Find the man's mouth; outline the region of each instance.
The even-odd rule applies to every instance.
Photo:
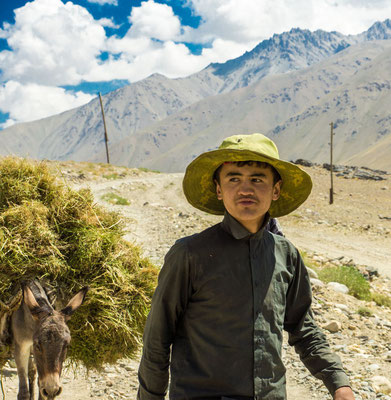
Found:
[[[249,206],[255,204],[256,202],[256,200],[252,198],[242,198],[238,200],[238,204],[245,206]]]

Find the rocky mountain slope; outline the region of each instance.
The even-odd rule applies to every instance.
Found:
[[[335,133],[334,142],[334,161],[344,164],[352,160],[361,165],[391,170],[391,159],[388,155],[391,148],[386,146],[391,133],[391,120],[389,116],[389,108],[391,104],[391,82],[388,75],[388,69],[391,65],[391,40],[377,42],[369,42],[351,47],[307,69],[274,76],[269,76],[250,86],[216,96],[209,97],[111,146],[116,165],[141,166],[166,171],[182,171],[191,160],[203,151],[217,147],[225,136],[238,133],[263,132],[277,143],[282,157],[286,159],[306,158],[321,163],[329,160],[330,122],[334,122]],[[379,141],[384,140],[380,153],[371,151],[378,156],[367,160],[365,152]]]
[[[355,36],[345,36],[335,32],[311,31],[296,29],[273,37],[261,43],[251,51],[236,59],[223,64],[213,64],[201,71],[186,78],[170,79],[156,75],[103,96],[110,142],[114,158],[119,161],[125,157],[125,165],[134,166],[139,162],[128,154],[129,144],[137,142],[137,153],[141,153],[146,165],[158,165],[161,170],[172,171],[174,167],[165,165],[167,155],[163,154],[175,144],[186,146],[186,141],[191,142],[194,155],[217,143],[219,131],[210,128],[223,129],[232,126],[232,118],[241,131],[253,130],[266,132],[285,131],[290,141],[297,143],[301,133],[309,127],[303,119],[320,100],[312,96],[317,90],[310,81],[303,87],[299,71],[306,72],[311,65],[318,65],[331,57],[345,59],[345,53],[353,54],[356,46],[362,53],[358,60],[364,69],[367,49],[379,47],[384,50],[383,40],[391,39],[391,20],[375,24],[367,31]],[[13,126],[0,132],[2,144],[0,154],[28,155],[35,158],[87,160],[105,160],[102,122],[99,102],[97,98],[86,105],[42,120]],[[264,102],[256,105],[248,99],[250,109],[245,109],[246,102],[241,103],[242,110],[239,115],[231,113],[235,101],[243,101],[243,96],[235,94],[245,88],[249,89],[248,96],[266,96],[257,87],[265,79],[270,80],[269,87],[277,86],[277,93],[266,91],[272,96],[269,100],[271,107],[264,107]],[[381,129],[371,123],[387,118],[382,116],[376,120],[377,103],[363,114],[362,109],[356,109],[362,118],[349,132],[361,131],[361,125],[368,126],[382,136],[388,136],[387,127]],[[330,100],[342,94],[332,92],[336,86],[353,85],[351,81],[343,82],[345,60],[334,75],[342,75],[338,85],[330,82],[335,77],[327,71],[327,67],[320,71],[319,78],[325,80],[329,91]],[[356,81],[357,86],[380,85],[383,91],[382,102],[386,108],[389,103],[387,76],[382,79],[372,74],[372,82]],[[304,96],[308,96],[308,103],[294,105],[295,99],[291,97],[291,107],[284,107],[289,92],[296,92],[299,85]],[[323,109],[318,111],[327,121],[343,119],[350,130],[350,122],[339,115],[340,111],[337,107],[325,114]],[[362,143],[354,135],[348,140],[359,145],[353,146],[358,153],[367,150],[366,143]],[[192,138],[182,137],[183,143],[178,143],[178,130],[191,131]],[[188,107],[202,110],[205,114],[187,117]],[[157,147],[157,152],[148,148],[161,142],[167,143]],[[314,149],[309,158],[316,158],[318,149]],[[230,98],[220,97],[223,94],[233,94],[232,103]],[[147,147],[140,147],[139,140],[140,136]],[[285,87],[278,87],[280,79],[285,81]],[[349,159],[357,154],[352,153],[341,159]],[[312,122],[310,128],[315,130],[319,127]],[[200,137],[208,136],[208,145]],[[373,136],[366,142],[374,145]],[[168,126],[179,120],[178,125]],[[178,171],[184,167],[176,165]],[[162,132],[161,126],[168,127]],[[181,155],[173,154],[174,159]],[[361,46],[366,42],[371,45]]]
[[[314,180],[313,191],[308,200],[297,210],[289,216],[281,218],[280,222],[287,237],[306,254],[307,264],[314,267],[354,264],[362,271],[371,271],[371,287],[373,291],[391,296],[391,248],[390,244],[391,226],[391,194],[390,175],[383,175],[384,180],[351,179],[349,174],[342,174],[334,179],[335,194],[333,206],[328,203],[329,171],[318,166],[304,167]],[[90,187],[98,203],[121,214],[128,232],[127,239],[142,246],[144,254],[160,266],[166,252],[179,237],[193,234],[219,221],[220,217],[208,215],[191,207],[186,201],[181,189],[182,173],[165,174],[98,164],[76,163],[53,164],[53,168],[66,183],[75,188]],[[329,286],[313,281],[314,299],[313,309],[319,325],[323,327],[333,350],[341,357],[352,381],[357,400],[391,400],[391,387],[380,383],[391,378],[391,309],[357,299],[350,295],[336,292]],[[132,360],[122,360],[113,366],[108,366],[101,372],[92,372],[87,376],[83,370],[67,371],[64,378],[64,389],[59,399],[66,400],[106,399],[113,400],[136,400],[138,359]],[[321,382],[312,377],[303,366],[294,351],[284,342],[285,362],[288,369],[288,400],[331,399]],[[17,380],[15,368],[7,367],[3,384],[7,398],[16,398]],[[121,199],[126,199],[130,205],[119,205]],[[329,325],[334,320],[337,324],[334,332]]]

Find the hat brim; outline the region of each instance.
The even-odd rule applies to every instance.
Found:
[[[216,188],[213,178],[214,173],[219,166],[227,161],[256,161],[265,162],[273,166],[279,173],[282,179],[282,184],[280,196],[278,200],[272,202],[269,212],[271,217],[278,217],[289,214],[301,205],[308,197],[312,188],[312,181],[310,176],[306,172],[296,165],[289,162],[270,157],[260,153],[248,150],[220,149],[204,153],[190,163],[186,170],[183,182],[183,191],[189,203],[195,207],[210,214],[220,215],[224,214],[225,209],[222,201],[217,199]]]

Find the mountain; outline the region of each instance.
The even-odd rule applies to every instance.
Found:
[[[301,30],[297,28],[263,41],[250,52],[223,64],[212,64],[203,70],[186,78],[170,79],[158,74],[107,94],[103,98],[110,148],[111,162],[132,166],[152,166],[165,171],[181,171],[188,161],[204,150],[215,147],[228,133],[261,131],[271,136],[281,147],[286,158],[299,156],[322,161],[328,151],[327,142],[306,133],[322,129],[334,120],[341,133],[341,144],[349,140],[350,146],[336,152],[337,160],[354,160],[355,156],[389,135],[389,122],[386,115],[390,105],[388,76],[384,76],[386,69],[376,68],[376,62],[388,63],[391,20],[374,23],[369,30],[358,35],[345,35],[335,32]],[[105,161],[103,126],[99,101],[95,99],[88,104],[42,120],[16,125],[0,131],[2,145],[0,155],[13,154],[37,158]],[[375,157],[370,166],[379,162]],[[311,142],[301,143],[305,139]]]
[[[359,158],[357,154],[363,152],[384,138],[391,137],[391,84],[388,71],[391,66],[391,40],[364,43],[350,47],[324,61],[306,69],[285,74],[269,76],[251,86],[205,99],[113,145],[114,163],[132,166],[142,165],[149,168],[167,171],[181,171],[197,155],[206,150],[215,148],[225,136],[237,133],[263,132],[277,143],[282,157],[290,159],[305,158],[322,163],[329,160],[330,121],[334,122],[335,129],[334,148],[334,158],[336,162],[346,162],[356,155],[356,161],[361,160],[365,166],[365,158]],[[391,169],[391,160],[384,149],[382,159],[368,159],[368,166]]]
[[[0,149],[0,155],[14,154],[36,158],[42,158],[64,160],[70,159],[79,160],[87,160],[104,146],[104,130],[99,99],[96,98],[86,105],[37,121],[15,125],[0,132],[0,137],[3,145]],[[103,97],[106,122],[110,141],[114,143],[155,122],[164,118],[205,97],[214,94],[212,78],[208,80],[201,80],[197,78],[182,81],[169,79],[159,74],[155,74],[146,79],[109,93]]]

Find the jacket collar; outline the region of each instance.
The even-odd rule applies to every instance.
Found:
[[[270,218],[269,213],[266,214],[262,225],[260,229],[254,234],[250,232],[241,224],[233,217],[226,211],[225,212],[224,217],[221,223],[222,228],[236,239],[253,238],[258,238],[260,239],[263,235],[264,229],[268,222]]]

